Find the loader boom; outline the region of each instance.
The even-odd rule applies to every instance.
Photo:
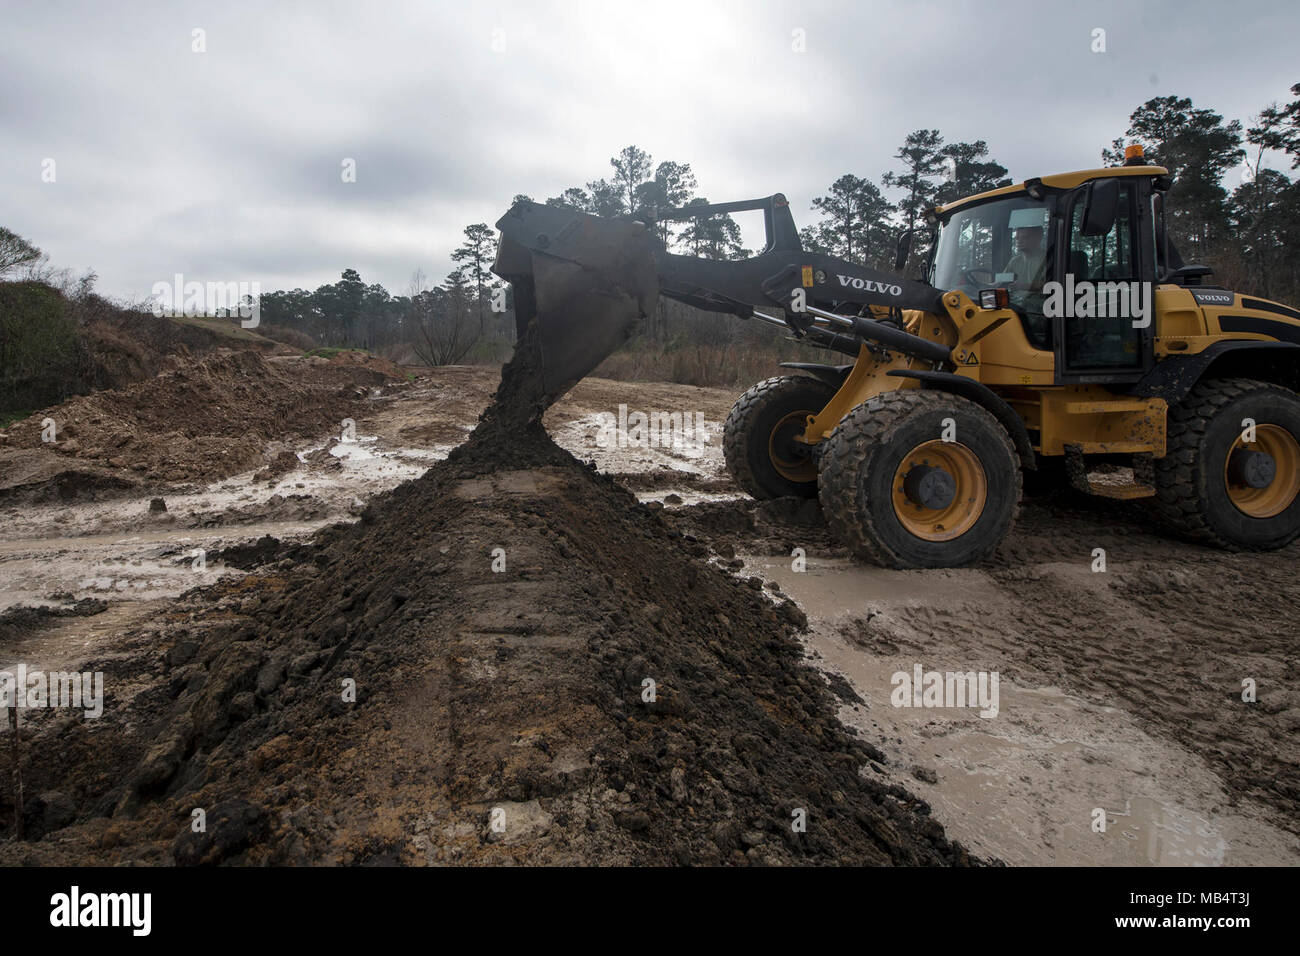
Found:
[[[540,340],[546,392],[552,402],[634,334],[638,320],[651,313],[660,294],[702,309],[777,324],[816,345],[857,357],[865,340],[941,365],[949,361],[949,347],[902,330],[902,310],[942,313],[941,292],[928,285],[802,248],[785,196],[777,194],[763,199],[650,211],[623,218],[602,218],[571,209],[520,200],[496,223],[502,237],[493,271],[514,286],[517,331],[521,337],[535,319]],[[655,224],[758,209],[765,215],[766,247],[756,256],[736,262],[669,253],[656,236]],[[784,318],[777,318],[761,309],[779,310]]]

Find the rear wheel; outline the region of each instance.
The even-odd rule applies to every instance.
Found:
[[[1300,535],[1300,395],[1280,386],[1246,379],[1220,379],[1199,383],[1169,413],[1166,456],[1156,462],[1157,512],[1169,527],[1195,539],[1222,546],[1262,550],[1280,548]]]
[[[747,390],[733,406],[724,426],[724,455],[729,472],[740,487],[754,498],[763,500],[787,496],[817,497],[817,466],[809,447],[794,440],[805,432],[807,417],[820,413],[836,392],[835,388],[818,380],[802,376],[785,376],[768,379]]]
[[[949,567],[975,562],[990,556],[1013,526],[1021,494],[1021,470],[1010,435],[988,411],[967,399],[940,392],[907,389],[876,396],[856,408],[837,427],[828,440],[821,464],[818,496],[833,533],[860,558],[895,567]]]

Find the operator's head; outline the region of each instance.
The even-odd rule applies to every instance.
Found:
[[[1024,253],[1031,253],[1036,252],[1041,248],[1043,231],[1041,226],[1025,226],[1014,229],[1014,233],[1017,249]]]

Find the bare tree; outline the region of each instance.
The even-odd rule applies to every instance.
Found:
[[[7,228],[0,227],[0,276],[12,271],[38,264],[44,258],[41,250]]]
[[[430,288],[422,269],[415,272],[408,287],[410,299],[411,323],[419,334],[412,346],[421,361],[432,366],[459,364],[479,342],[480,334],[469,301],[469,288],[465,270],[459,267],[451,273],[441,288]]]

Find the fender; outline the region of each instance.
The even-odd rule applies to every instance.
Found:
[[[1221,360],[1232,365],[1231,374],[1257,378],[1282,379],[1279,383],[1294,388],[1300,385],[1300,344],[1254,340],[1218,342],[1197,353],[1186,355],[1172,355],[1160,360],[1150,372],[1132,386],[1131,395],[1162,398],[1171,406],[1182,400],[1211,367]],[[1269,376],[1265,374],[1266,368],[1283,374]],[[1255,364],[1263,362],[1258,369]]]
[[[986,385],[967,377],[947,372],[903,369],[887,372],[889,376],[914,378],[920,381],[923,387],[953,393],[979,404],[992,414],[1009,433],[1018,454],[1023,469],[1037,470],[1037,459],[1025,424],[1009,405]]]
[[[843,383],[848,374],[853,368],[852,364],[837,366],[812,363],[790,362],[781,362],[780,367],[804,372],[838,389]]]

